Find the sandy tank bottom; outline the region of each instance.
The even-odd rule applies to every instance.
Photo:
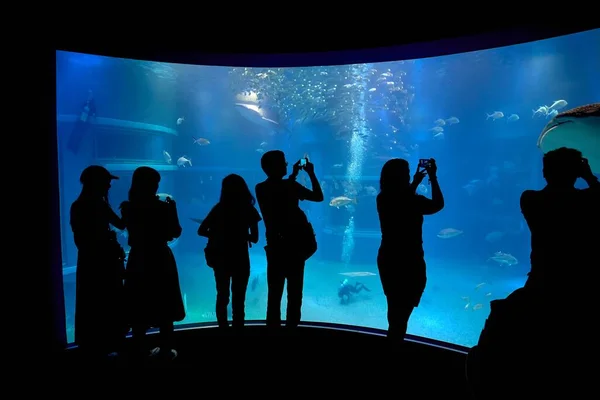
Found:
[[[441,260],[427,259],[428,281],[420,306],[416,308],[409,322],[409,333],[469,347],[475,345],[490,310],[490,301],[505,297],[524,283],[526,276],[521,270],[499,267],[489,263],[479,265],[451,263]],[[375,264],[345,264],[321,261],[316,257],[306,263],[302,316],[303,321],[328,322],[364,326],[383,329],[387,329],[386,302]],[[215,288],[212,270],[206,266],[202,254],[188,253],[177,256],[181,274],[180,278],[188,315],[181,323],[215,322]],[[261,250],[251,252],[251,275],[246,300],[246,319],[264,320],[266,314],[267,296],[266,269],[266,257]],[[364,284],[371,292],[362,291],[346,304],[341,304],[337,294],[338,288],[345,278]],[[350,272],[367,272],[375,275],[353,277],[342,275]],[[284,293],[281,316],[285,317],[286,299]]]

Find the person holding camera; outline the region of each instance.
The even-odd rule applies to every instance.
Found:
[[[509,397],[517,392],[530,397],[556,393],[556,384],[565,385],[567,390],[580,383],[581,354],[590,349],[583,348],[596,339],[596,332],[585,322],[597,312],[596,280],[590,277],[597,263],[600,217],[600,184],[580,150],[563,147],[547,152],[543,158],[543,175],[547,184],[542,190],[525,190],[520,197],[520,207],[531,233],[530,271],[524,287],[515,290],[504,299],[493,300],[490,305],[491,310],[477,343],[469,352],[467,359],[467,375],[469,384],[476,398],[488,398],[491,391],[499,397]],[[575,189],[577,179],[583,179],[589,186],[585,189]],[[549,376],[558,377],[554,381]],[[574,381],[566,378],[576,377]]]
[[[143,166],[134,171],[127,201],[121,204],[122,217],[127,229],[130,251],[127,263],[125,279],[125,292],[129,323],[132,328],[133,341],[138,354],[143,356],[146,351],[144,341],[147,330],[152,327],[158,327],[160,331],[159,339],[160,346],[152,350],[151,355],[157,355],[169,359],[176,357],[178,352],[171,348],[174,322],[184,320],[185,311],[180,286],[176,261],[167,243],[180,236],[182,232],[177,213],[176,203],[170,196],[162,202],[157,195],[159,184],[161,178],[159,172],[152,168]]]
[[[382,239],[377,258],[377,264],[388,308],[388,338],[392,339],[392,343],[400,345],[403,341],[407,330],[408,322],[414,308],[418,306],[426,284],[426,266],[424,258],[422,235],[423,216],[437,213],[444,208],[444,199],[437,178],[437,167],[434,159],[421,160],[411,183],[409,163],[403,159],[391,159],[386,162],[381,170],[380,183],[380,192],[377,197],[377,207],[382,235]],[[427,175],[431,186],[432,199],[416,194],[416,189]]]
[[[287,172],[287,162],[282,151],[267,151],[261,158],[261,167],[267,176],[266,180],[256,185],[256,196],[266,229],[267,281],[268,285],[267,326],[274,329],[281,325],[281,301],[286,280],[287,280],[287,300],[286,327],[293,328],[297,327],[301,318],[301,312],[305,262],[316,250],[316,240],[312,226],[299,206],[299,201],[304,200],[315,202],[322,202],[324,198],[319,182],[314,172],[314,166],[306,157],[293,164],[293,172],[287,179],[283,179]],[[312,187],[312,191],[297,182],[295,178],[302,169],[309,175]]]

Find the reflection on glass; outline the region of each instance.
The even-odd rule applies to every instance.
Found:
[[[202,249],[206,243],[196,235],[198,223],[218,199],[221,178],[230,173],[242,174],[251,188],[265,177],[259,163],[262,152],[282,148],[291,162],[307,155],[314,164],[327,199],[326,203],[302,205],[318,233],[319,251],[307,262],[302,319],[386,328],[386,303],[377,274],[376,257],[380,234],[375,204],[380,169],[385,161],[396,156],[408,159],[414,170],[419,158],[436,158],[447,206],[441,213],[426,219],[423,230],[429,281],[422,300],[410,320],[409,333],[467,346],[474,345],[489,311],[490,300],[502,298],[524,283],[529,267],[529,233],[520,214],[518,199],[524,188],[542,188],[540,149],[535,145],[544,125],[559,111],[594,102],[600,98],[600,53],[600,30],[503,48],[434,58],[371,64],[302,68],[227,68],[148,62],[57,52],[57,94],[63,258],[68,339],[73,341],[76,250],[68,222],[68,208],[79,192],[78,174],[89,164],[101,164],[122,178],[114,183],[109,197],[115,209],[126,198],[133,169],[146,164],[162,172],[160,192],[175,196],[184,230],[182,237],[171,245],[177,259],[188,317],[182,323],[214,321],[215,288],[211,270],[205,264]],[[248,319],[265,319],[266,306],[266,261],[264,253],[264,229],[261,224],[261,243],[251,249],[252,273],[246,302]],[[68,143],[89,92],[93,94],[96,112],[75,151]],[[361,291],[340,291],[346,285],[369,288]],[[427,196],[430,192],[426,180],[417,190]],[[119,240],[126,247],[126,234],[120,232]],[[310,186],[302,172],[298,181]]]

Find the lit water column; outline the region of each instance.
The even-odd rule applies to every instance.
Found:
[[[362,86],[362,90],[358,91],[358,97],[354,99],[353,110],[351,118],[352,134],[349,145],[349,161],[346,173],[350,187],[360,183],[361,179],[366,147],[366,140],[369,136],[369,130],[366,119],[365,100],[365,95],[368,88],[366,84],[368,81],[368,72],[372,66],[366,64],[361,64],[351,67],[351,75],[357,78],[355,84]],[[355,207],[348,207],[350,216],[344,231],[341,260],[347,266],[351,260],[355,244],[354,237],[354,217]]]

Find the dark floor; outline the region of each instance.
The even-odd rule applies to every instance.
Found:
[[[179,356],[173,361],[146,360],[141,365],[126,357],[92,365],[83,362],[76,349],[68,350],[63,356],[62,365],[73,372],[94,370],[137,371],[148,368],[169,369],[159,374],[172,374],[174,369],[182,369],[181,373],[189,375],[184,369],[191,369],[198,382],[188,384],[209,385],[218,381],[227,381],[227,390],[234,390],[237,379],[253,381],[257,385],[270,383],[301,391],[312,391],[329,392],[335,397],[393,395],[400,398],[432,398],[442,396],[458,399],[468,398],[464,372],[465,354],[424,344],[407,341],[404,349],[390,349],[384,337],[357,332],[301,327],[296,334],[268,335],[264,326],[249,326],[243,335],[224,335],[213,328],[203,328],[176,331],[176,346]],[[149,348],[155,344],[158,335],[149,335]]]

